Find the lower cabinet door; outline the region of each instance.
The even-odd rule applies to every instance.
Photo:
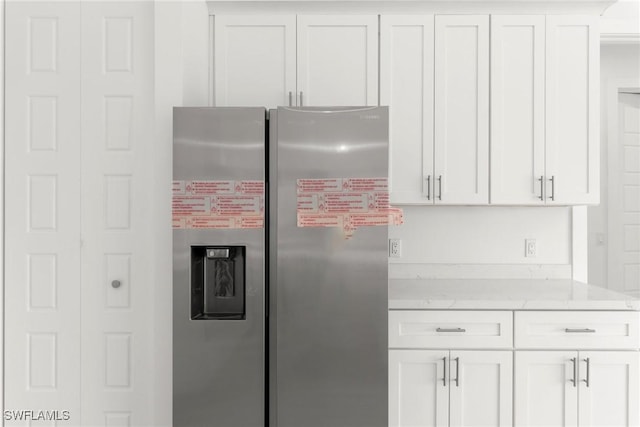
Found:
[[[580,427],[595,426],[620,427],[640,426],[639,410],[640,406],[639,384],[640,380],[638,352],[593,351],[589,352],[580,351],[579,356],[579,406],[578,419]]]
[[[450,427],[475,426],[510,426],[512,422],[512,391],[513,353],[509,351],[451,351],[449,368],[450,406]]]
[[[449,363],[449,351],[413,350],[389,350],[389,425],[393,427],[415,427],[448,426],[449,398],[449,376],[447,370]]]
[[[515,400],[515,425],[521,427],[569,427],[578,425],[578,351],[515,351],[515,384],[514,388]]]

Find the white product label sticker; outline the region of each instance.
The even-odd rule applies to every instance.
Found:
[[[264,181],[254,180],[230,181],[173,181],[172,222],[174,229],[231,229],[264,228],[265,192]]]
[[[297,179],[297,227],[334,227],[341,228],[346,238],[350,238],[358,227],[375,226],[400,225],[404,222],[402,209],[389,206],[388,179],[380,177],[372,178]]]

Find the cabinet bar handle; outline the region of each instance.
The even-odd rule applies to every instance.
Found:
[[[586,383],[586,387],[590,387],[590,358],[584,358],[586,359],[582,359],[586,362],[586,378],[583,380],[582,381]]]
[[[292,105],[292,91],[289,91],[289,107],[293,106]]]
[[[430,200],[431,198],[431,175],[427,175],[426,181],[427,189],[427,200]]]
[[[540,196],[538,197],[541,201],[545,199],[543,198],[544,186],[544,176],[539,176],[541,177],[537,180],[540,182]]]
[[[446,362],[447,358],[445,357],[442,358],[443,364],[443,377],[442,379],[443,383],[443,387],[446,387]]]
[[[550,199],[553,201],[555,200],[555,176],[551,175],[553,176],[548,180],[551,181],[552,186]]]
[[[436,327],[436,332],[451,332],[462,333],[466,332],[466,329],[462,328],[442,328],[438,327],[437,329]]]
[[[303,93],[301,90],[300,95],[300,105],[302,108],[303,104]]]
[[[457,357],[454,359],[456,363],[456,377],[455,379],[456,387],[459,387],[459,357]]]
[[[571,360],[573,367],[573,377],[571,380],[573,387],[577,387],[577,360],[575,357],[571,359]]]
[[[442,200],[442,175],[439,175],[438,178],[438,182],[439,190],[438,199],[441,200]]]
[[[565,328],[565,332],[568,333],[595,333],[596,331],[595,329],[587,328]]]

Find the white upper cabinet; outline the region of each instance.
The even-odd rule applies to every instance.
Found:
[[[489,16],[483,15],[435,16],[435,127],[434,173],[433,186],[436,203],[457,204],[488,204],[489,198]]]
[[[378,15],[307,15],[297,17],[297,87],[299,94],[298,105],[309,106],[335,106],[378,105]]]
[[[594,204],[599,202],[599,189],[598,90],[599,44],[596,16],[492,16],[491,40],[491,204]]]
[[[489,192],[489,17],[468,15],[434,16],[430,15],[394,16],[381,16],[380,53],[380,104],[390,106],[390,176],[391,202],[401,204],[487,204]]]
[[[377,36],[378,20],[376,15],[321,15],[305,16],[285,15],[215,15],[214,88],[216,106],[262,106],[273,108],[283,105],[303,106],[340,105],[378,105],[378,43]]]
[[[291,104],[296,92],[296,17],[288,15],[260,16],[233,16],[217,15],[215,19],[215,106],[264,106],[272,109],[280,105],[290,105],[289,94],[291,94]]]
[[[378,105],[378,87],[381,105],[390,105],[390,199],[393,204],[502,205],[571,205],[599,203],[599,75],[598,16],[552,15],[382,15],[378,34],[378,15],[219,15],[215,16],[214,90],[216,106],[325,106]]]
[[[556,204],[599,204],[599,55],[598,16],[548,16],[546,22],[546,177],[546,202]]]
[[[430,185],[433,179],[433,104],[434,64],[433,60],[434,38],[434,16],[381,16],[380,31],[380,105],[389,105],[390,151],[390,190],[392,203],[414,204],[433,203],[433,193]]]
[[[541,204],[544,200],[545,167],[544,163],[545,129],[545,94],[544,90],[545,68],[545,16],[491,16],[491,204]]]

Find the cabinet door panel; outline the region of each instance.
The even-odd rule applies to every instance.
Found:
[[[374,15],[304,15],[298,16],[297,27],[297,82],[298,90],[302,99],[300,103],[305,106],[351,106],[378,105],[378,17]]]
[[[568,204],[599,203],[599,58],[598,17],[562,16],[548,16],[546,23],[546,151],[547,203]],[[553,186],[548,179],[554,178]]]
[[[435,16],[435,151],[436,203],[457,204],[488,204],[489,128],[489,16],[466,15],[464,16]]]
[[[296,19],[294,15],[262,16],[232,16],[216,15],[215,20],[215,106],[264,106],[268,108],[274,108],[281,105],[289,105],[289,91],[295,99],[296,85]]]
[[[540,204],[544,202],[539,179],[544,175],[544,103],[545,53],[544,38],[545,16],[492,16],[491,37],[491,204]]]
[[[433,203],[433,190],[426,185],[433,185],[433,38],[433,15],[423,16],[381,16],[380,55],[380,104],[390,106],[390,195],[392,203],[410,203],[414,204]]]
[[[449,392],[448,383],[442,382],[445,375],[445,366],[449,351],[409,350],[389,350],[389,425],[393,427],[413,427],[440,426],[444,427],[448,425]]]
[[[515,381],[514,388],[515,406],[515,425],[522,427],[541,427],[545,426],[554,427],[564,427],[577,426],[577,411],[578,387],[573,384],[574,377],[577,381],[577,370],[575,378],[572,359],[577,359],[577,352],[559,352],[547,351],[543,352],[527,351],[515,351]]]
[[[450,358],[450,427],[475,426],[509,426],[512,422],[512,351],[452,351]]]
[[[640,380],[639,365],[639,356],[637,352],[626,352],[594,351],[592,352],[580,352],[579,422],[581,427],[600,426],[605,427],[623,427],[638,426],[640,422],[639,411],[640,404],[639,385]],[[587,359],[589,364],[588,387],[587,384]]]

